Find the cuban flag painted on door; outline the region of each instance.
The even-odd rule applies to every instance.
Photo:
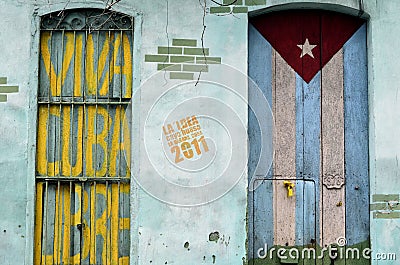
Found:
[[[274,117],[274,161],[267,177],[260,179],[259,187],[249,195],[249,259],[258,264],[259,256],[258,250],[266,246],[303,247],[311,246],[317,249],[337,242],[348,247],[354,246],[360,249],[369,245],[369,190],[368,159],[368,104],[366,39],[367,27],[364,19],[334,12],[318,10],[289,10],[269,13],[249,19],[249,75],[263,91],[270,104]],[[254,156],[259,155],[255,151],[261,140],[250,131],[256,130],[256,123],[253,115],[250,111],[249,118],[250,152],[249,176],[252,176]],[[359,260],[332,259],[328,257],[308,264],[361,264]],[[257,99],[249,98],[252,104],[256,103]]]

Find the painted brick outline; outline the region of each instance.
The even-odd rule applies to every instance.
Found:
[[[161,71],[161,70],[170,72],[169,75],[171,79],[193,80],[195,73],[205,72],[209,72],[209,66],[213,64],[221,64],[222,60],[221,57],[210,56],[210,49],[206,48],[198,47],[198,42],[194,39],[172,39],[172,46],[159,46],[157,50],[159,54],[149,54],[145,55],[145,62],[157,63],[157,70]]]
[[[19,87],[15,85],[8,85],[7,82],[7,77],[0,77],[0,102],[7,102],[7,94],[10,93],[16,93],[19,91]]]
[[[373,194],[372,196],[372,200],[374,203],[370,205],[370,209],[373,213],[373,218],[376,219],[400,219],[400,195],[398,194]]]

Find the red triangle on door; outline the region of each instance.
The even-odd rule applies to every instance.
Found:
[[[251,19],[250,22],[266,39],[272,46],[295,71],[308,83],[329,61],[343,46],[365,21],[360,18],[334,12],[318,10],[290,10],[270,13]]]

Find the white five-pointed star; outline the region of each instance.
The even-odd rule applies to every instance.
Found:
[[[314,56],[312,52],[312,50],[318,45],[310,45],[308,38],[306,38],[305,43],[302,45],[298,45],[296,46],[303,50],[302,51],[301,55],[300,56],[300,58],[301,58],[306,55],[307,55],[307,54],[313,58],[314,58]]]

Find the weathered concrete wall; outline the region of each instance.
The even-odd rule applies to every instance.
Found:
[[[36,118],[36,101],[38,61],[38,15],[66,8],[91,7],[104,8],[104,1],[14,1],[0,0],[0,16],[2,20],[0,32],[0,76],[8,76],[8,83],[18,85],[20,91],[16,94],[9,94],[7,103],[0,103],[1,150],[0,155],[0,180],[2,184],[0,195],[0,260],[1,264],[31,264],[33,257],[33,224]],[[132,264],[181,264],[191,263],[196,264],[241,264],[246,256],[246,213],[247,183],[245,175],[232,190],[220,199],[202,206],[192,207],[181,207],[165,204],[139,189],[133,189],[132,236]],[[399,160],[400,152],[400,141],[397,136],[400,131],[400,86],[398,81],[400,52],[396,47],[400,42],[400,26],[398,20],[400,5],[397,1],[386,0],[380,1],[364,0],[365,12],[369,15],[368,36],[370,111],[370,172],[371,194],[399,194],[400,170]],[[171,0],[140,1],[123,0],[113,9],[135,16],[135,78],[137,87],[157,71],[157,64],[145,56],[158,54],[158,47],[172,45],[174,39],[188,39],[197,41],[195,47],[201,47],[201,38],[203,31],[203,1]],[[208,10],[205,19],[204,46],[209,49],[210,57],[221,58],[222,63],[230,65],[245,73],[247,72],[247,11],[261,10],[268,7],[286,8],[284,4],[296,3],[297,7],[310,6],[332,8],[329,4],[340,4],[334,8],[342,11],[341,6],[359,9],[359,1],[354,0],[332,1],[267,0],[259,5],[245,1],[241,6],[249,9],[239,9],[236,14],[220,15],[223,10]],[[397,252],[400,256],[400,248],[396,241],[400,236],[400,219],[374,219],[371,214],[371,227],[372,249],[377,252]],[[144,162],[144,150],[137,148],[134,152],[135,172],[139,178],[146,179],[153,171],[136,166]],[[236,110],[243,121],[247,119],[247,107],[239,104]],[[141,91],[142,104],[150,104],[151,95],[150,91]],[[219,231],[220,238],[217,243],[209,241],[209,234]],[[145,135],[136,134],[136,143],[139,147]],[[373,264],[396,264],[396,261],[374,261]],[[226,95],[221,93],[215,97],[229,102]],[[142,124],[143,111],[136,111],[135,116],[140,118]],[[237,143],[245,153],[247,142]],[[217,7],[210,1],[206,1],[207,7]],[[139,127],[134,131],[140,133]]]
[[[32,176],[28,170],[28,137],[34,130],[28,130],[29,101],[30,87],[30,63],[32,6],[16,2],[10,5],[2,0],[0,12],[3,22],[0,32],[0,44],[2,52],[1,58],[4,60],[0,67],[2,76],[8,77],[7,84],[14,84],[19,86],[19,93],[15,95],[8,95],[8,102],[1,105],[0,110],[1,119],[0,124],[1,131],[0,178],[2,185],[0,196],[2,204],[0,212],[0,227],[1,231],[0,244],[0,262],[6,264],[24,264],[26,243],[31,228],[27,226],[27,220],[32,218],[32,214],[28,216],[26,212],[28,195],[27,190],[28,179]]]
[[[400,28],[395,14],[400,11],[399,3],[392,1],[366,1],[366,10],[371,16],[369,24],[368,38],[369,60],[370,119],[370,174],[371,194],[399,194],[400,180],[400,140],[398,136],[400,129],[400,107],[399,103],[400,97],[400,84],[397,79],[399,75],[400,68],[397,62],[400,58],[400,53],[395,47],[400,41]],[[375,219],[371,218],[371,240],[373,252],[396,253],[399,260],[400,247],[395,241],[400,237],[400,219]],[[399,261],[374,261],[373,264],[395,264]]]

